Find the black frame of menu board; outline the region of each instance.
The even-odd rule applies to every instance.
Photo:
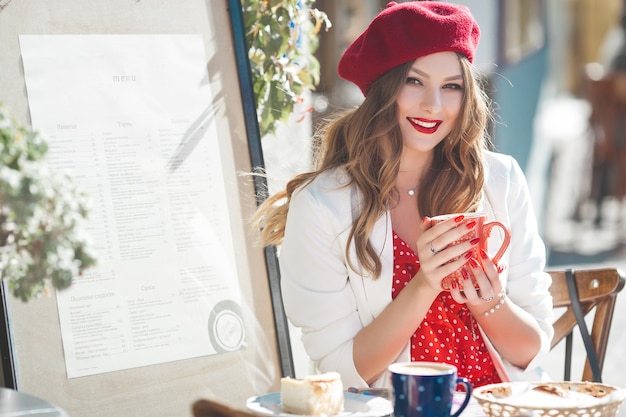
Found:
[[[256,110],[256,103],[253,88],[247,44],[243,19],[241,0],[229,0],[231,20],[233,31],[234,46],[238,68],[238,74],[241,87],[241,97],[244,111],[250,156],[253,172],[261,172],[265,165],[264,161],[259,127]],[[267,246],[264,250],[268,278],[271,292],[272,304],[282,371],[283,376],[295,377],[295,372],[291,347],[288,324],[281,297],[280,282],[280,274],[276,248]],[[258,203],[262,203],[262,196],[267,187],[265,178],[258,175],[255,179],[255,189]]]

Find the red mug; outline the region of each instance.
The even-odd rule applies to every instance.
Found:
[[[488,239],[494,226],[499,227],[502,231],[504,236],[502,244],[492,261],[497,264],[510,244],[511,236],[510,230],[501,223],[497,221],[487,222],[487,213],[460,213],[441,215],[431,218],[432,225],[434,225],[450,218],[455,218],[459,216],[464,216],[463,220],[458,223],[457,227],[461,226],[466,227],[465,225],[471,221],[478,223],[461,239],[452,243],[453,245],[476,238],[480,238],[480,242],[471,249],[472,257],[478,261],[484,269],[482,256],[479,251],[483,250],[488,253]],[[450,290],[453,281],[457,282],[458,287],[462,290],[464,286],[464,279],[460,268],[444,278],[442,281],[442,288],[445,290]],[[472,276],[473,285],[477,288],[477,284]]]

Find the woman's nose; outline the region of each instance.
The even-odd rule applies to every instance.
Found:
[[[422,107],[426,110],[435,113],[441,110],[442,106],[442,98],[439,89],[432,88],[428,88],[424,93],[422,100]]]

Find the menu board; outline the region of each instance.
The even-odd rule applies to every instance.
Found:
[[[69,173],[87,195],[91,206],[88,231],[94,243],[99,264],[82,277],[75,277],[71,288],[56,293],[67,376],[72,378],[237,350],[247,347],[235,266],[236,252],[232,241],[223,175],[202,36],[189,34],[111,35],[20,35],[19,40],[33,128],[43,132],[50,146],[50,164]]]

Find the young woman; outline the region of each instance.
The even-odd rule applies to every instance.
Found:
[[[345,386],[365,387],[386,384],[385,369],[393,362],[414,360],[451,363],[476,386],[514,379],[542,379],[538,363],[548,350],[552,334],[552,306],[549,275],[544,272],[545,248],[539,235],[524,175],[513,158],[487,150],[488,103],[471,63],[479,38],[479,27],[467,8],[447,2],[426,1],[389,4],[346,51],[339,62],[339,74],[359,87],[366,97],[361,105],[327,124],[314,170],[294,177],[283,191],[267,199],[255,217],[264,244],[280,245],[279,258],[285,309],[291,322],[301,328],[304,347],[320,371],[339,371]],[[480,241],[464,238],[475,225],[458,215],[435,225],[429,220],[434,215],[478,211],[487,213],[489,220],[498,220],[511,230],[511,244],[497,266],[484,250],[476,260],[471,251]],[[478,284],[442,290],[442,279],[458,269]]]

